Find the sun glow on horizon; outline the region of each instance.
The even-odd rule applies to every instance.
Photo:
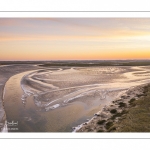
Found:
[[[0,18],[0,43],[1,47],[0,54],[0,60],[53,60],[100,60],[129,59],[150,59],[150,19],[142,18],[131,18],[129,19],[121,18],[59,18],[40,19],[34,18],[14,19],[12,18],[8,19],[4,19]]]

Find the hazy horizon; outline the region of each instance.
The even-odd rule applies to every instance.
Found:
[[[97,59],[93,60],[95,59],[91,60],[93,59],[89,60],[91,59],[84,60],[82,59],[78,60],[80,59],[76,60],[75,59],[73,60],[74,59],[71,60],[67,59],[69,60],[65,59],[60,59],[62,60],[0,60],[0,62],[3,61],[36,61],[34,62],[39,61],[150,61],[150,59],[103,59],[95,60]]]
[[[0,42],[1,46],[0,57],[0,61],[58,61],[58,60],[62,61],[69,60],[69,61],[76,60],[140,60],[145,60],[150,59],[150,18],[0,18]]]

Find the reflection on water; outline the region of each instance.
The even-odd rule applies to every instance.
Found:
[[[72,68],[64,70],[60,69],[53,69],[30,71],[24,72],[11,77],[6,84],[5,88],[4,105],[8,122],[18,122],[17,128],[14,132],[63,132],[72,131],[72,127],[82,123],[87,119],[91,118],[93,114],[102,109],[102,107],[118,97],[120,93],[125,91],[132,86],[138,85],[149,82],[149,76],[147,76],[149,69],[143,67],[133,68],[136,71],[129,72],[127,69],[130,67],[100,67],[98,68]],[[16,127],[15,125],[12,127]],[[10,132],[14,131],[12,130]]]
[[[77,102],[73,104],[74,105],[70,104],[66,107],[64,107],[51,111],[47,111],[43,110],[35,105],[33,98],[33,95],[31,95],[26,98],[26,102],[24,103],[21,98],[24,93],[21,88],[20,83],[22,77],[26,74],[30,73],[32,71],[28,72],[22,73],[14,76],[9,79],[5,87],[6,91],[4,99],[4,104],[7,117],[7,121],[10,122],[15,121],[13,122],[18,122],[18,127],[17,125],[18,130],[14,130],[14,132],[18,131],[19,132],[43,132],[68,131],[72,131],[72,127],[73,125],[77,125],[76,121],[79,120],[79,122],[83,122],[82,117],[80,120],[80,117],[84,115],[83,111],[85,106],[81,103]],[[15,126],[10,126],[15,128],[17,127]],[[13,132],[13,130],[10,131]]]

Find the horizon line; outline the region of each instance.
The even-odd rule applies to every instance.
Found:
[[[62,59],[64,60],[0,60],[0,62],[4,61],[2,62],[7,61],[17,61],[15,62],[24,61],[116,61],[119,60],[117,61],[122,60],[129,60],[127,61],[134,60],[150,60],[150,59],[90,59],[84,60],[86,59],[79,59],[81,60],[77,59],[77,60],[76,59],[72,60],[66,59]]]

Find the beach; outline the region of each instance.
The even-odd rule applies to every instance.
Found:
[[[11,132],[101,132],[106,132],[109,130],[105,128],[105,124],[112,124],[113,122],[118,120],[117,115],[121,115],[130,106],[128,101],[139,96],[136,95],[142,95],[143,86],[150,82],[149,73],[149,66],[111,66],[89,67],[51,67],[41,67],[37,65],[26,65],[26,67],[22,65],[13,65],[12,73],[11,70],[12,66],[5,66],[9,76],[7,77],[3,71],[2,74],[6,77],[4,81],[2,93],[4,108],[2,105],[3,115],[1,121],[3,128],[6,121],[10,122],[14,121],[19,123],[17,131],[8,131]],[[116,118],[113,121],[112,118]]]

